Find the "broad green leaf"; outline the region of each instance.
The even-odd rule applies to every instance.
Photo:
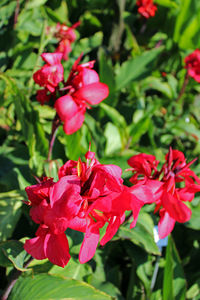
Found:
[[[100,48],[98,53],[99,59],[99,71],[100,81],[108,85],[109,89],[109,94],[105,101],[103,102],[109,103],[112,105],[113,102],[116,103],[115,96],[113,95],[115,91],[115,81],[112,63],[111,59],[110,59],[107,57],[103,48]]]
[[[166,255],[166,262],[164,271],[163,290],[163,300],[174,299],[181,300],[185,300],[186,292],[186,281],[183,268],[181,262],[180,258],[178,253],[174,242],[171,236],[169,236],[168,241],[168,243]]]
[[[11,2],[5,5],[6,6],[1,6],[0,9],[0,29],[3,26],[8,24],[9,19],[14,13],[16,5],[16,1],[11,1]]]
[[[92,269],[90,265],[86,263],[84,264],[80,264],[80,261],[79,263],[78,259],[71,258],[69,262],[65,268],[61,268],[55,265],[54,265],[48,273],[52,275],[60,275],[70,278],[80,280],[86,281],[83,279],[91,274],[92,274]]]
[[[121,138],[119,130],[116,126],[109,122],[106,124],[105,131],[106,142],[105,155],[107,156],[111,155],[111,154],[119,152],[121,150],[122,146]]]
[[[29,1],[26,6],[26,9],[29,9],[37,7],[43,5],[48,1],[46,0],[29,0]]]
[[[78,56],[83,53],[86,54],[88,53],[95,48],[99,47],[102,43],[103,38],[103,34],[100,30],[99,32],[97,32],[92,36],[88,38],[84,38],[80,39],[76,45],[76,46],[73,52],[74,54],[74,55]]]
[[[111,106],[104,103],[101,103],[100,106],[104,111],[107,115],[112,121],[116,126],[120,128],[121,126],[124,130],[125,129],[127,125],[126,122],[125,118],[120,114],[118,110],[112,107]]]
[[[111,296],[107,295],[107,294],[96,289],[90,285],[80,281],[72,279],[53,276],[53,275],[42,274],[40,275],[31,276],[23,277],[19,278],[13,289],[9,298],[9,300],[20,300],[18,299],[28,300],[32,299],[34,300],[39,299],[44,300],[55,299],[53,300],[64,299],[74,299],[78,300],[85,299],[112,300]]]
[[[134,228],[130,229],[130,224],[128,223],[125,225],[121,226],[118,232],[118,236],[124,239],[128,239],[129,240],[135,244],[142,247],[144,249],[149,253],[160,255],[160,252],[154,240],[153,231],[153,226],[154,226],[151,218],[148,214],[143,212],[139,216],[136,226]]]
[[[191,205],[192,214],[191,219],[184,225],[187,227],[192,228],[190,229],[200,230],[200,224],[199,220],[200,216],[200,204],[196,207],[192,207]]]
[[[158,3],[156,4],[166,7],[172,8],[176,8],[178,7],[178,3],[177,5],[176,1],[172,0],[154,0],[154,3]]]
[[[28,146],[29,149],[30,161],[29,163],[31,168],[37,173],[40,174],[42,173],[43,163],[47,157],[48,149],[48,142],[45,137],[45,133],[40,123],[37,110],[35,111],[29,99],[26,97],[25,92],[20,91],[16,84],[14,80],[5,75],[0,74],[0,78],[2,78],[6,83],[13,101],[14,101],[17,117],[21,124],[21,129],[23,134],[24,140]]]
[[[24,264],[30,256],[24,249],[23,247],[23,243],[22,243],[18,241],[17,241],[12,240],[8,241],[0,243],[0,265],[4,266],[8,266],[11,264],[8,262],[11,262],[14,266],[17,269],[21,271],[26,271],[28,270],[24,268]]]
[[[200,33],[199,35],[200,19],[200,2],[197,0],[181,0],[180,10],[177,16],[176,21],[174,32],[174,41],[178,43],[181,48],[186,49],[191,48],[195,48],[199,47],[200,43],[199,39]]]
[[[21,210],[22,202],[25,198],[24,193],[19,191],[13,191],[2,193],[0,195],[0,241],[3,241],[9,238],[12,234],[19,219],[21,215]]]
[[[116,90],[118,91],[125,87],[131,82],[143,79],[146,76],[151,74],[154,61],[158,58],[159,54],[163,51],[164,47],[160,47],[158,48],[144,52],[144,53],[130,60],[125,61],[122,65],[116,77]]]

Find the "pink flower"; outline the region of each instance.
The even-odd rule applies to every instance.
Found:
[[[185,56],[185,61],[186,65],[185,68],[187,69],[188,73],[189,76],[193,78],[198,82],[200,83],[200,50],[198,49],[197,49],[194,51],[186,57]]]
[[[96,71],[93,70],[94,61],[78,65],[80,58],[74,63],[74,65],[67,81],[66,86],[69,90],[68,94],[57,99],[55,103],[55,108],[60,118],[64,123],[64,130],[66,134],[71,134],[78,130],[82,126],[84,119],[86,108],[90,108],[90,105],[95,105],[101,102],[107,97],[109,92],[108,87],[106,84],[99,82],[99,77]]]
[[[153,0],[137,0],[136,5],[137,3],[138,8],[138,12],[144,17],[147,19],[151,17],[155,17],[154,16],[157,9],[157,7],[153,4]]]
[[[58,85],[58,83],[62,81],[64,79],[63,75],[64,71],[63,67],[61,63],[62,55],[61,53],[43,53],[41,56],[43,60],[47,63],[41,69],[37,71],[33,74],[33,78],[35,82],[46,89],[52,93]],[[40,96],[41,96],[40,94],[39,99],[41,99]],[[47,99],[45,96],[45,100]]]

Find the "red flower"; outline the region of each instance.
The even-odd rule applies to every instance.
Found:
[[[157,7],[153,4],[153,0],[137,0],[136,4],[138,7],[138,11],[141,15],[147,19],[154,16],[157,9]]]
[[[143,185],[151,190],[153,195],[153,201],[147,200],[148,203],[156,202],[155,212],[159,211],[160,216],[160,220],[158,225],[159,237],[164,238],[172,231],[176,221],[182,223],[187,222],[191,216],[191,210],[182,202],[188,201],[192,201],[196,192],[200,191],[200,180],[196,175],[189,167],[196,160],[194,160],[187,164],[183,153],[177,150],[173,150],[170,148],[169,152],[166,156],[166,162],[160,171],[157,170],[158,161],[152,156],[143,154],[134,156],[128,161],[132,168],[131,170],[135,173],[130,182],[138,183],[141,187]],[[185,187],[180,188],[175,185],[180,182],[184,182]]]
[[[189,76],[193,78],[198,82],[200,83],[200,50],[198,49],[196,49],[196,50],[186,57],[185,60],[186,65],[185,68],[187,69],[188,73]]]
[[[69,27],[64,24],[62,24],[58,23],[56,27],[56,31],[55,35],[60,41],[58,46],[55,52],[60,53],[62,53],[62,59],[67,60],[68,60],[68,55],[71,51],[71,43],[75,41],[76,37],[76,35],[74,29],[81,24],[78,22],[76,23],[70,27]]]
[[[36,97],[37,101],[41,103],[41,105],[44,105],[45,102],[49,102],[49,101],[51,97],[51,96],[52,95],[48,94],[48,90],[46,89],[41,89],[43,90],[39,90],[37,91],[37,95]]]
[[[41,69],[37,71],[33,74],[33,78],[36,83],[45,88],[52,93],[58,85],[58,83],[62,81],[64,79],[63,75],[64,71],[63,67],[61,63],[62,54],[60,53],[43,53],[41,56],[43,60],[47,63]],[[40,103],[41,101],[41,95],[39,95]],[[46,96],[44,101],[47,100]]]
[[[94,61],[89,62],[84,64],[78,65],[80,58],[74,63],[74,65],[67,81],[66,86],[69,90],[68,94],[64,96],[57,99],[55,103],[55,107],[58,114],[60,118],[64,123],[64,130],[66,134],[71,134],[78,130],[82,125],[84,120],[84,116],[86,108],[90,108],[90,105],[95,105],[101,102],[107,97],[109,92],[106,84],[99,82],[99,77],[96,71],[93,70]]]
[[[63,267],[67,264],[70,258],[68,242],[65,233],[64,233],[68,226],[69,221],[78,211],[82,201],[80,194],[80,181],[75,176],[65,176],[55,184],[52,179],[46,180],[36,185],[25,188],[32,207],[30,211],[30,215],[34,222],[39,223],[40,225],[36,233],[36,237],[26,241],[24,247],[26,251],[36,259],[41,259],[48,258],[52,263]]]
[[[80,178],[81,186],[81,194],[83,201],[79,211],[75,218],[71,219],[68,224],[69,228],[86,233],[80,250],[79,259],[81,263],[86,262],[92,258],[96,250],[100,238],[99,229],[108,223],[105,235],[104,235],[99,244],[103,245],[111,239],[117,231],[120,225],[124,221],[125,215],[125,209],[135,209],[133,201],[137,201],[128,187],[123,186],[123,182],[121,176],[122,171],[118,166],[112,165],[101,165],[95,158],[94,153],[89,151],[86,155],[86,163],[81,161],[80,158],[77,162],[69,161],[59,169],[59,177],[70,174],[76,174]]]

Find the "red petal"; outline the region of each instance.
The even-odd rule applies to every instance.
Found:
[[[47,236],[45,240],[46,251],[46,255],[47,257],[52,263],[64,268],[65,266],[68,262],[70,258],[68,241],[66,236],[64,232],[63,234],[56,235],[52,234],[47,234]]]
[[[74,100],[70,95],[66,95],[62,97],[61,97],[56,100],[55,105],[54,105],[57,112],[61,120],[64,121],[67,119],[71,119],[73,116],[77,114],[78,110],[78,106]]]
[[[120,217],[113,216],[115,217],[112,217],[107,227],[106,232],[102,239],[101,239],[100,243],[102,246],[106,244],[109,240],[111,240],[117,231],[122,222],[123,222],[124,218],[123,217],[122,221]]]
[[[84,100],[89,103],[89,104],[94,105],[98,104],[108,96],[109,92],[108,87],[107,85],[103,83],[98,82],[96,83],[92,83],[81,88],[73,94],[73,96],[80,100]]]
[[[41,56],[44,61],[50,65],[54,65],[62,63],[61,62],[62,57],[62,53],[42,53]]]
[[[162,201],[163,206],[166,210],[170,216],[172,218],[181,223],[187,222],[191,217],[191,210],[181,201],[174,195],[172,195],[169,193],[164,191],[161,199]]]
[[[46,258],[46,256],[44,250],[44,244],[45,236],[41,237],[40,236],[26,241],[24,245],[24,249],[32,256],[36,259],[41,260]]]

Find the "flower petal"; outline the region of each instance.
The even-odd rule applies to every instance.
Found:
[[[84,100],[88,103],[92,105],[94,105],[98,104],[102,101],[108,96],[109,92],[108,86],[106,84],[99,82],[95,82],[97,83],[92,83],[88,85],[84,86],[78,90],[73,94],[73,96],[80,100]]]
[[[175,220],[171,217],[170,216],[167,211],[166,211],[162,209],[160,211],[160,219],[158,224],[158,228],[159,238],[162,239],[169,235],[173,229],[175,224]]]
[[[29,240],[26,240],[25,245],[24,243],[24,248],[30,255],[36,259],[41,260],[46,258],[46,255],[44,249],[44,244],[45,236],[39,236],[34,238],[33,238]]]
[[[52,263],[64,268],[65,266],[68,262],[70,258],[68,241],[66,236],[64,232],[63,234],[56,235],[52,234],[47,234],[45,241],[46,253],[47,258],[52,262]]]

